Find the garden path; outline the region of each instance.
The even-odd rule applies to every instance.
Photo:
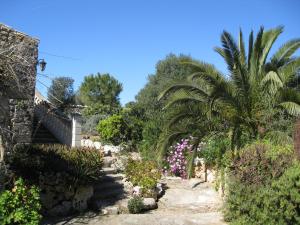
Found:
[[[166,179],[165,181],[168,187],[163,197],[158,201],[158,209],[142,214],[124,214],[104,216],[96,215],[86,215],[80,218],[75,218],[67,223],[59,223],[60,225],[65,224],[109,225],[225,225],[222,214],[220,210],[222,202],[218,194],[214,189],[212,184],[206,183],[200,183],[196,179],[186,180],[173,178],[171,179]]]

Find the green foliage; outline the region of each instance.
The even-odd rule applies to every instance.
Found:
[[[300,58],[292,56],[300,46],[300,40],[298,39],[293,42],[292,46],[288,44],[279,49],[273,56],[269,57],[268,55],[272,46],[277,38],[283,31],[282,26],[277,28],[268,30],[260,29],[255,39],[251,31],[249,38],[248,52],[246,54],[242,31],[240,31],[238,43],[236,42],[230,33],[224,31],[221,36],[222,47],[215,48],[216,52],[224,59],[229,71],[229,77],[225,76],[212,65],[200,62],[186,62],[192,70],[191,75],[185,80],[172,85],[163,91],[159,99],[167,99],[166,106],[167,110],[173,110],[179,106],[185,106],[178,110],[174,118],[180,118],[181,120],[189,118],[193,121],[216,121],[224,127],[217,126],[213,123],[208,126],[215,126],[217,132],[223,132],[225,128],[227,133],[231,133],[231,149],[234,150],[240,148],[244,138],[251,140],[265,137],[268,132],[273,132],[277,129],[281,131],[290,129],[290,125],[289,121],[300,114],[300,95],[297,89],[298,85],[298,72],[300,68]],[[195,105],[199,105],[198,113],[189,114],[184,112]],[[291,135],[288,131],[286,141]],[[201,126],[197,129],[201,131]]]
[[[115,107],[119,107],[119,95],[122,90],[122,84],[118,82],[115,78],[108,74],[102,74],[98,73],[95,75],[91,74],[91,75],[85,77],[83,82],[80,87],[79,92],[79,98],[82,103],[90,108],[84,113],[91,115],[100,113],[108,107],[111,108]]]
[[[127,131],[128,133],[128,128],[121,115],[113,115],[105,119],[100,121],[97,127],[97,129],[100,135],[102,140],[110,142],[115,145],[118,145],[124,141],[125,141],[126,135]]]
[[[132,111],[128,108],[124,108],[120,114],[116,114],[109,117],[105,119],[100,121],[97,127],[97,129],[100,135],[102,140],[112,143],[115,145],[123,144],[128,146],[130,145],[134,149],[136,145],[141,139],[142,125],[142,121],[136,117],[132,115]]]
[[[218,135],[208,139],[208,140],[205,144],[204,148],[200,151],[200,157],[204,159],[206,165],[211,166],[224,167],[226,163],[222,161],[224,158],[225,153],[230,150],[230,139],[227,137],[222,135]]]
[[[281,177],[272,181],[269,185],[256,187],[243,184],[236,182],[230,183],[229,188],[229,193],[226,202],[226,211],[225,216],[226,220],[231,221],[231,224],[243,225],[252,224],[262,225],[285,224],[300,224],[300,213],[299,209],[300,199],[300,165],[299,162],[293,165],[286,170]]]
[[[143,132],[143,139],[139,146],[140,151],[145,158],[153,158],[156,154],[155,152],[158,147],[158,141],[160,135],[164,130],[169,113],[162,110],[163,106],[163,101],[159,101],[158,98],[159,94],[166,88],[172,84],[181,80],[184,80],[192,71],[189,66],[185,65],[180,62],[184,61],[188,61],[192,62],[194,61],[191,57],[183,55],[178,56],[171,54],[164,59],[158,62],[156,66],[156,70],[155,74],[149,76],[148,81],[145,87],[140,91],[136,97],[136,106],[142,114],[138,116],[144,121]]]
[[[35,186],[29,187],[25,185],[23,179],[19,178],[15,183],[13,189],[4,191],[0,195],[0,223],[3,225],[24,225],[22,224],[31,225],[36,225],[40,224],[41,216],[39,213],[41,208],[41,205],[39,199],[39,190]]]
[[[82,114],[83,112],[84,117],[89,118],[94,115],[98,115],[104,118],[108,117],[109,116],[120,112],[121,108],[120,105],[104,105],[100,103],[94,103],[94,104],[83,109]]]
[[[128,206],[127,206],[130,213],[135,214],[142,212],[144,207],[143,200],[142,198],[138,196],[135,196],[128,201]]]
[[[293,160],[292,146],[279,146],[273,145],[268,142],[261,143],[257,142],[247,147],[240,153],[240,158],[235,160],[229,180],[225,206],[225,219],[229,221],[233,224],[256,224],[261,225],[284,224],[300,224],[300,213],[299,209],[300,201],[300,166],[299,162]]]
[[[68,77],[58,77],[54,79],[53,79],[50,87],[48,90],[48,100],[57,107],[65,108],[66,107],[71,104],[75,104],[75,95],[73,87],[74,80],[72,78]]]
[[[98,150],[86,148],[70,148],[64,145],[33,145],[31,146],[21,146],[16,149],[10,158],[10,162],[12,169],[22,176],[34,182],[37,181],[40,173],[44,174],[49,173],[65,173],[69,175],[66,178],[66,183],[73,185],[78,184],[83,184],[92,183],[100,179],[102,175],[101,168],[102,168],[103,156]]]
[[[160,179],[161,178],[161,174],[159,169],[154,161],[144,161],[132,160],[133,159],[129,160],[126,166],[125,171],[126,176],[131,183],[135,186],[139,186],[141,187],[143,191],[141,192],[146,193],[155,188],[157,183]]]
[[[233,174],[235,178],[240,182],[244,184],[253,185],[259,185],[266,184],[270,182],[270,180],[275,179],[282,175],[292,160],[293,146],[279,146],[273,145],[267,142],[256,142],[251,145],[244,148],[240,153],[240,157],[234,160],[233,165]]]

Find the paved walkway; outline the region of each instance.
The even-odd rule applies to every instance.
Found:
[[[69,224],[108,225],[225,225],[221,212],[219,211],[222,203],[218,195],[212,186],[207,183],[199,183],[195,180],[168,179],[166,181],[168,188],[164,196],[159,201],[157,210],[153,210],[143,214],[126,214],[103,216],[88,214],[80,218],[75,218],[67,222],[59,223],[60,225],[65,224]]]

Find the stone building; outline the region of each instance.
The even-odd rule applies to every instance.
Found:
[[[38,61],[38,48],[39,40],[17,31],[5,25],[0,24],[0,141],[1,159],[3,159],[4,155],[16,146],[17,143],[31,143],[32,129],[34,109],[34,98],[36,78],[36,68]]]

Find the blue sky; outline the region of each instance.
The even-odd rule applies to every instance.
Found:
[[[247,1],[239,0],[222,1],[212,0],[203,1],[181,0],[151,0],[146,1],[138,0],[51,0],[46,1],[38,0],[0,0],[1,9],[0,22],[40,39],[39,58],[44,58],[47,62],[47,67],[44,72],[52,77],[59,76],[72,76],[75,80],[75,89],[79,86],[85,75],[98,72],[103,73],[109,73],[123,83],[123,91],[120,96],[122,104],[134,100],[134,97],[147,81],[147,76],[155,72],[155,63],[170,53],[178,54],[183,53],[204,61],[215,64],[220,70],[226,72],[226,68],[221,58],[213,51],[213,47],[220,45],[220,34],[225,29],[236,36],[241,26],[245,35],[249,33],[251,29],[257,31],[262,24],[266,29],[280,25],[285,25],[285,30],[274,47],[278,47],[286,41],[293,38],[300,37],[300,0],[251,0]],[[44,83],[50,84],[49,79],[39,75],[38,79]],[[38,88],[44,93],[46,88],[38,84]],[[63,56],[65,57],[56,57],[52,55]]]

